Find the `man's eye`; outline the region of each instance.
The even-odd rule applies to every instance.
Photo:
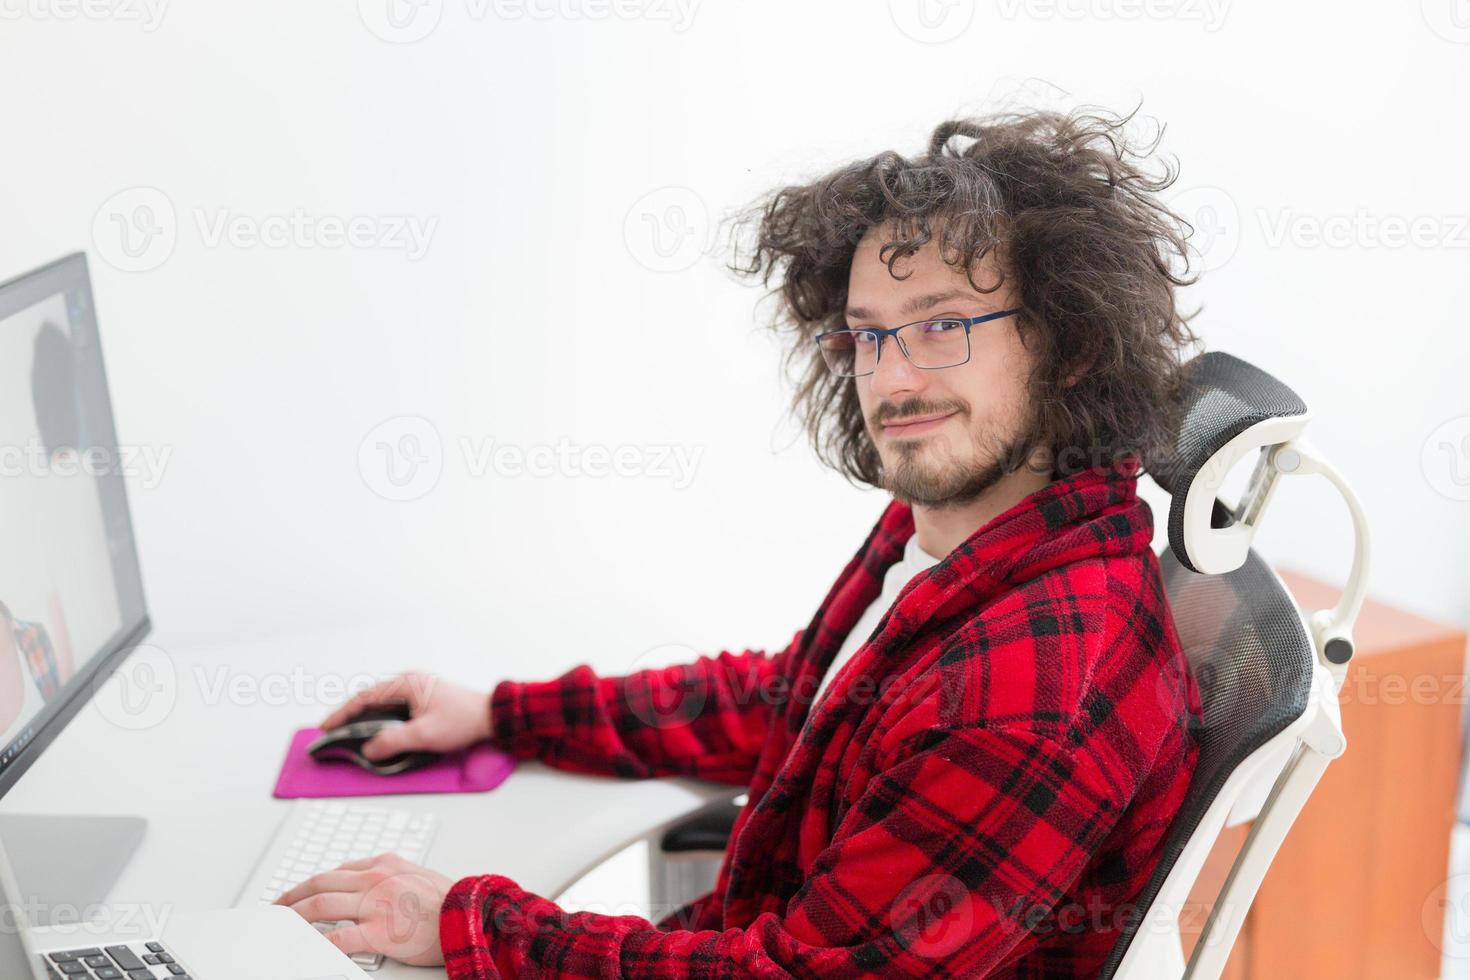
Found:
[[[875,338],[873,334],[865,332],[855,332],[852,336],[856,344],[862,346],[871,346],[874,342]]]
[[[962,329],[962,323],[957,320],[937,320],[924,323],[923,332],[928,333],[938,333]]]

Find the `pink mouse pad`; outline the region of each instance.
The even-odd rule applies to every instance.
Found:
[[[513,757],[485,743],[445,754],[432,764],[410,772],[389,776],[377,775],[347,761],[318,762],[307,753],[307,746],[322,732],[318,727],[297,730],[293,737],[273,793],[276,798],[311,798],[419,793],[461,793],[490,791],[504,781],[516,765]]]

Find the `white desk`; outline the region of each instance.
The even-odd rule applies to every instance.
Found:
[[[109,898],[109,905],[139,904],[155,915],[231,906],[291,802],[270,796],[285,749],[294,729],[317,723],[351,680],[416,667],[486,688],[498,677],[550,677],[560,672],[484,651],[485,640],[442,629],[431,638],[420,623],[351,628],[194,649],[169,649],[161,636],[121,669],[124,677],[141,682],[143,663],[157,667],[151,699],[130,701],[133,714],[119,714],[116,679],[80,712],[0,803],[0,813],[134,814],[148,818],[149,832]],[[441,821],[426,864],[454,879],[474,873],[503,873],[539,895],[554,896],[607,856],[655,828],[735,789],[694,780],[629,780],[582,776],[524,762],[501,786],[487,794],[409,795],[377,798],[392,806],[437,812]],[[442,975],[442,970],[413,969],[391,962],[375,975],[387,979]]]

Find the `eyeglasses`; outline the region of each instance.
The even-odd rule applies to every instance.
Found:
[[[817,335],[815,339],[830,370],[839,377],[862,377],[873,373],[879,361],[884,337],[892,336],[905,358],[916,368],[932,370],[956,366],[968,362],[970,354],[970,329],[978,324],[1018,314],[1021,309],[1010,309],[968,318],[941,318],[918,321],[895,328],[875,328],[829,331]]]

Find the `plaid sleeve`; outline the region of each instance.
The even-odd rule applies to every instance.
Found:
[[[440,932],[449,978],[468,980],[519,976],[598,977],[973,976],[987,975],[1035,944],[1033,930],[1046,921],[1116,822],[1123,802],[1087,747],[1070,738],[1018,727],[936,728],[916,734],[867,783],[781,914],[763,912],[745,928],[694,931],[662,930],[641,917],[567,912],[498,875],[465,878],[454,885],[441,909]]]
[[[588,665],[578,665],[555,679],[539,682],[501,681],[491,693],[492,742],[515,757],[535,759],[564,770],[632,778],[684,775],[739,785],[750,783],[780,694],[784,665],[800,639],[800,631],[786,649],[775,655],[749,650],[736,654],[726,651],[697,658],[693,663],[639,671],[622,677],[599,677]]]

